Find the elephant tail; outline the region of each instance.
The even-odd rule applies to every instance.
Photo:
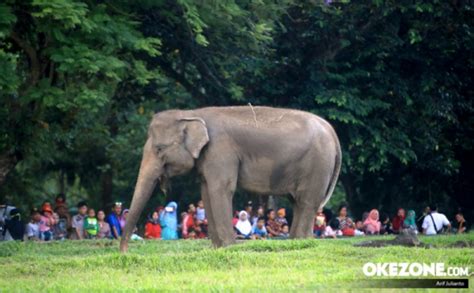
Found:
[[[340,173],[342,161],[342,153],[340,145],[339,140],[333,129],[333,137],[335,141],[336,145],[336,151],[335,162],[333,172],[328,187],[326,191],[325,198],[321,204],[320,207],[321,208],[328,202],[336,186],[338,178]]]

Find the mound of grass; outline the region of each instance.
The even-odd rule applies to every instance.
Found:
[[[474,234],[458,236],[421,237],[422,241],[432,245],[433,249],[399,247],[395,246],[379,248],[354,247],[353,244],[368,238],[329,239],[248,241],[226,248],[212,249],[208,240],[185,241],[148,241],[131,243],[129,253],[124,255],[118,253],[118,241],[72,241],[45,243],[19,242],[0,243],[0,291],[91,291],[140,290],[184,290],[207,291],[224,290],[241,291],[249,289],[255,291],[315,290],[319,288],[332,288],[336,287],[350,289],[357,280],[367,279],[362,272],[362,266],[367,262],[443,262],[447,266],[469,267],[471,272],[474,268],[474,251],[472,247],[458,248],[451,245],[459,241],[470,243],[474,242]],[[390,239],[390,236],[380,236],[372,239]]]

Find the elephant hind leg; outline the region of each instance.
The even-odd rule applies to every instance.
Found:
[[[322,202],[324,198],[324,190],[320,190],[316,191],[312,190],[298,193],[294,196],[295,201],[293,205],[293,220],[292,225],[290,231],[290,238],[308,238],[313,237],[313,233],[314,217],[317,210]]]

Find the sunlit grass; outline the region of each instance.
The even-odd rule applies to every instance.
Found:
[[[474,242],[474,234],[459,236],[422,237],[422,241],[433,245],[432,249],[397,247],[371,248],[353,247],[353,243],[364,240],[363,238],[314,240],[258,241],[248,241],[221,249],[212,249],[208,240],[185,241],[151,241],[131,243],[129,254],[123,255],[118,252],[118,241],[73,241],[46,243],[0,243],[0,291],[86,291],[91,290],[108,291],[133,289],[138,290],[225,290],[242,291],[247,289],[268,291],[305,290],[340,287],[350,289],[357,280],[366,279],[362,273],[362,265],[367,262],[443,262],[448,266],[468,266],[471,272],[474,268],[474,248],[446,248],[451,244],[460,240]]]

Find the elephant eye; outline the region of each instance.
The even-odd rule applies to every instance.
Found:
[[[166,146],[167,145],[161,144],[160,145],[156,145],[156,147],[155,147],[157,152],[160,152],[164,150]]]

